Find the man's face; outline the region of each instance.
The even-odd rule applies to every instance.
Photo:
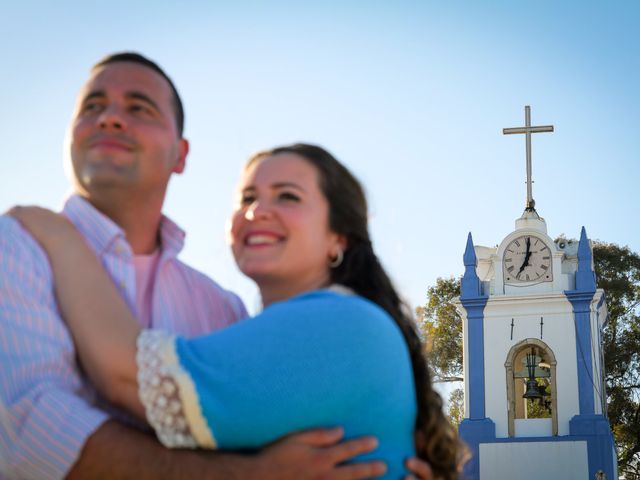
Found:
[[[186,140],[179,138],[172,101],[171,89],[165,79],[152,70],[142,65],[130,62],[116,62],[102,67],[94,71],[80,93],[69,131],[69,149],[76,189],[80,194],[89,198],[125,192],[146,195],[164,194],[171,172],[181,173],[184,167],[188,146]]]

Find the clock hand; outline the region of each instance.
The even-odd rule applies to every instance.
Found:
[[[523,265],[525,266],[529,266],[529,260],[532,254],[532,253],[530,249],[530,237],[527,237],[526,244],[526,252],[525,259]]]
[[[521,266],[517,274],[516,273],[516,278],[519,278],[520,275],[524,270],[528,263],[528,258],[525,257],[525,260]]]
[[[525,267],[529,265],[529,259],[531,255],[530,246],[530,237],[527,237],[526,242],[526,252],[524,261],[519,270],[515,278],[519,278],[520,274],[524,271]]]

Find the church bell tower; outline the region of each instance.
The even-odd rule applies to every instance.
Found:
[[[524,213],[515,221],[515,228],[503,238],[496,248],[474,246],[470,232],[463,257],[465,269],[457,308],[463,320],[464,343],[465,417],[459,428],[460,436],[470,448],[473,457],[466,467],[467,478],[484,480],[593,479],[618,479],[615,448],[607,417],[601,334],[607,315],[604,291],[596,287],[591,246],[585,228],[581,229],[579,241],[554,240],[548,235],[546,222],[537,212],[532,194],[531,134],[553,131],[553,126],[531,126],[530,107],[525,106],[525,127],[503,129],[503,134],[524,134],[526,139],[526,200]]]

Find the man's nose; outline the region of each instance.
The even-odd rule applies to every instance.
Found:
[[[123,113],[120,107],[116,105],[113,104],[106,106],[100,114],[98,120],[100,128],[105,129],[123,130],[126,128],[126,124]]]

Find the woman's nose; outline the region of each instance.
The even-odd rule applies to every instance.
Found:
[[[272,212],[270,208],[263,202],[258,201],[254,201],[247,209],[245,213],[245,218],[250,221],[255,221],[259,219],[269,218]]]

